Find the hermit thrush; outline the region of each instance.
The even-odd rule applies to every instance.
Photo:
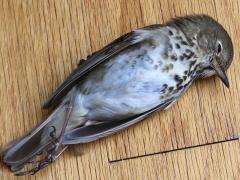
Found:
[[[44,107],[47,108],[57,103],[59,104],[55,111],[41,124],[25,136],[11,144],[3,151],[3,161],[10,166],[13,171],[19,170],[27,163],[31,162],[34,166],[29,170],[22,172],[18,172],[17,175],[31,174],[35,173],[57,159],[60,154],[71,144],[83,143],[90,142],[117,132],[144,119],[157,110],[165,109],[172,105],[188,88],[194,80],[211,76],[216,74],[223,82],[229,88],[229,83],[225,72],[231,63],[233,58],[233,47],[232,42],[228,34],[222,26],[211,17],[204,15],[195,15],[176,18],[162,25],[151,25],[134,31],[122,36],[87,58],[87,60],[80,64],[48,100]],[[41,155],[42,160],[36,161],[35,159],[37,155]]]

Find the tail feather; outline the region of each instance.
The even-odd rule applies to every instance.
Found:
[[[6,149],[2,153],[3,160],[7,165],[11,166],[11,171],[17,171],[21,169],[25,164],[30,162],[38,155],[44,153],[42,152],[47,152],[45,159],[53,152],[55,144],[55,140],[59,137],[64,124],[65,116],[67,109],[65,104],[62,104],[43,122],[30,132],[21,138],[8,145]],[[36,167],[35,171],[31,171],[33,174],[36,170]],[[42,165],[43,167],[43,162]],[[37,167],[40,168],[42,167]],[[23,175],[25,174],[20,174]]]

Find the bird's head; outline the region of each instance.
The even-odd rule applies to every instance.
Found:
[[[182,18],[178,18],[173,21],[178,27],[182,29],[183,33],[190,39],[195,39],[200,50],[204,55],[199,66],[197,75],[202,78],[209,77],[216,74],[223,82],[229,88],[229,82],[226,73],[226,71],[230,65],[233,59],[233,46],[232,41],[229,35],[222,25],[212,18],[206,15],[196,15],[192,16],[187,16]]]

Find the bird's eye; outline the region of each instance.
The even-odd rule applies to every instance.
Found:
[[[219,54],[222,50],[222,46],[219,42],[217,48],[217,53]]]

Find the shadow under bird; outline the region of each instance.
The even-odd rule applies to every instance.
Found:
[[[148,117],[154,112],[158,110],[163,110],[171,106],[190,86],[196,79],[217,75],[228,88],[229,82],[225,72],[231,63],[233,58],[233,45],[231,39],[225,29],[214,19],[206,15],[191,15],[193,16],[178,17],[171,20],[164,24],[158,24],[145,27],[135,30],[122,36],[87,58],[87,60],[81,63],[53,94],[42,108],[48,108],[54,105],[58,105],[51,115],[43,122],[26,135],[10,144],[3,150],[2,155],[3,162],[10,166],[12,171],[17,175],[33,174],[52,163],[69,145],[90,142],[115,133],[136,123]],[[29,163],[33,165],[28,170],[20,171],[23,166]]]

